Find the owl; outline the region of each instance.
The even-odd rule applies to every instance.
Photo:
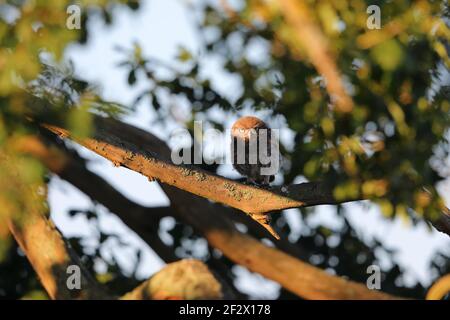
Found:
[[[261,168],[267,168],[271,167],[271,163],[266,161],[269,157],[273,161],[272,155],[274,142],[271,138],[271,130],[263,121],[256,117],[250,116],[246,116],[238,119],[233,125],[231,131],[231,151],[233,167],[241,174],[247,177],[247,182],[262,185],[267,185],[274,180],[274,175],[262,172]],[[261,157],[261,152],[263,152],[263,156],[267,155],[266,160]],[[261,134],[263,134],[268,138],[262,138]],[[252,143],[253,147],[250,147]]]

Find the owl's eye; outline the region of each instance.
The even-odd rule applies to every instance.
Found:
[[[241,127],[238,131],[238,135],[242,137],[245,135],[247,130],[246,130],[242,128]]]

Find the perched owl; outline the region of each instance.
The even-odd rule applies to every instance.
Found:
[[[233,167],[241,174],[247,177],[247,181],[253,183],[267,185],[274,179],[274,175],[261,172],[262,168],[270,168],[272,164],[267,162],[267,158],[272,156],[274,142],[271,138],[271,130],[263,121],[256,117],[246,116],[237,120],[233,125],[231,131],[231,151]],[[269,157],[261,157],[261,151]],[[262,133],[268,138],[260,138]],[[266,130],[261,131],[262,128]],[[260,149],[265,148],[265,150]]]

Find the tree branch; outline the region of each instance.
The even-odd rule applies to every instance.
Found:
[[[75,151],[66,149],[63,143],[58,143],[53,139],[53,134],[49,133],[51,136],[48,144],[38,140],[34,137],[28,137],[14,143],[21,151],[32,155],[40,160],[48,169],[73,185],[92,199],[102,204],[112,212],[116,213],[122,221],[148,243],[155,252],[167,263],[173,262],[177,260],[173,252],[173,248],[163,243],[159,238],[153,239],[157,233],[155,227],[161,218],[168,216],[174,216],[174,209],[169,207],[144,207],[126,198],[106,181],[88,169],[83,160]],[[244,215],[238,210],[218,205],[216,210],[222,212],[222,215],[247,226],[250,233],[258,238],[268,238],[267,230],[248,215]],[[282,237],[274,243],[276,247],[296,257],[306,258],[307,254],[299,245],[294,245]],[[138,139],[142,141],[148,139],[148,135],[143,139]]]
[[[122,221],[126,225],[135,232],[167,263],[173,262],[178,260],[171,246],[165,244],[158,235],[158,224],[161,217],[171,215],[172,208],[166,207],[145,207],[131,201],[120,193],[105,180],[99,176],[87,169],[83,161],[75,155],[70,155],[68,150],[63,149],[63,146],[58,146],[35,136],[24,136],[15,141],[14,146],[17,151],[23,152],[32,155],[43,163],[48,169],[73,185],[93,200],[98,202],[117,215]]]
[[[131,229],[135,232],[167,263],[177,261],[173,246],[165,244],[158,235],[158,225],[161,218],[168,216],[174,216],[172,207],[144,207],[132,201],[125,197],[105,180],[89,170],[86,166],[84,159],[80,157],[76,151],[68,149],[58,137],[48,132],[43,132],[44,136],[23,136],[15,140],[13,144],[16,151],[30,155],[41,161],[48,169],[73,185],[92,199],[100,203],[114,213]],[[214,267],[220,273],[217,275],[223,286],[225,296],[232,298],[237,297],[236,290],[226,275],[225,268],[221,262],[215,260]],[[238,218],[240,223],[253,223],[249,227],[262,237],[268,237],[265,229],[248,217],[234,211],[233,217]],[[276,243],[282,247],[296,247],[284,239]],[[220,209],[227,210],[222,207]]]
[[[8,223],[11,232],[32,265],[48,295],[53,299],[106,299],[110,298],[83,266],[79,258],[68,245],[54,225],[50,220],[41,215],[32,213],[27,218],[25,222],[18,223],[12,219]],[[69,289],[66,282],[70,274],[67,273],[67,268],[72,265],[79,266],[81,273],[81,290]]]
[[[270,226],[266,213],[284,209],[310,206],[322,204],[337,204],[361,199],[336,200],[331,189],[325,184],[321,182],[310,182],[286,186],[282,186],[265,189],[261,187],[246,185],[211,173],[198,168],[174,165],[168,160],[170,152],[164,156],[148,148],[144,149],[129,141],[127,135],[122,138],[118,135],[119,129],[124,130],[115,120],[96,117],[96,131],[93,138],[82,139],[72,138],[80,144],[113,162],[117,166],[123,166],[140,173],[152,180],[156,179],[162,182],[197,195],[238,209],[248,214],[278,239],[280,238]],[[449,215],[444,212],[437,223],[437,229],[450,235],[446,230],[450,228]],[[70,137],[70,131],[54,125],[45,125],[46,128],[62,137]]]
[[[110,160],[114,165],[125,167],[142,174],[151,180],[156,179],[162,182],[211,200],[239,209],[245,212],[263,226],[275,237],[280,238],[270,226],[266,212],[304,206],[329,203],[336,203],[331,191],[327,191],[326,187],[320,183],[306,183],[285,187],[276,187],[269,190],[236,182],[200,169],[174,165],[170,161],[161,159],[158,154],[145,149],[141,149],[126,140],[118,138],[110,126],[111,120],[96,117],[96,131],[93,138],[79,139],[72,137],[68,130],[54,125],[43,125],[49,130],[63,137],[69,137],[85,147]]]
[[[142,174],[151,180],[155,179],[159,181],[208,199],[233,207],[253,215],[263,215],[268,212],[291,208],[303,207],[320,204],[338,204],[331,192],[323,183],[311,182],[283,187],[275,187],[270,189],[244,184],[219,176],[198,168],[175,165],[159,156],[157,153],[140,149],[128,141],[119,139],[109,125],[109,120],[97,118],[96,132],[93,138],[80,139],[73,137],[69,131],[61,127],[50,125],[45,125],[46,128],[64,138],[69,138],[109,160],[116,166],[122,166]]]
[[[171,185],[163,183],[162,187],[171,201],[171,204],[182,219],[204,234],[210,244],[220,250],[234,262],[277,282],[287,289],[302,297],[310,299],[392,299],[396,297],[381,292],[369,290],[363,285],[330,275],[323,271],[277,250],[266,246],[253,238],[239,232],[229,221],[219,214],[211,215],[211,212],[217,212],[217,204],[213,204],[206,200],[190,194]],[[187,184],[179,181],[189,176],[191,182],[198,181],[190,175],[177,176],[177,167],[156,157],[155,152],[161,152],[161,158],[168,158],[171,152],[162,141],[144,131],[111,119],[96,118],[96,138],[78,139],[81,144],[111,160],[117,164],[121,164],[151,177],[160,176],[168,183],[187,188]],[[51,130],[65,137],[69,137],[69,131],[53,126],[46,126]],[[214,176],[214,179],[219,179],[241,186],[233,181]],[[253,187],[259,192],[273,193],[266,190]],[[207,178],[210,174],[206,172],[200,171]],[[170,174],[163,174],[167,168]],[[168,177],[175,179],[175,184]],[[145,166],[152,167],[147,171]],[[206,180],[199,178],[200,183]]]
[[[121,299],[126,300],[192,300],[219,299],[223,298],[222,289],[220,284],[215,278],[206,265],[200,261],[192,259],[185,259],[167,265],[161,270],[140,285],[132,291],[124,295]]]
[[[439,300],[443,298],[446,294],[450,293],[450,274],[446,274],[448,275],[443,276],[436,281],[431,287],[428,292],[426,298],[428,300]]]
[[[301,44],[303,49],[307,52],[309,58],[316,69],[325,78],[327,89],[330,95],[335,101],[337,110],[343,112],[350,112],[353,107],[353,102],[351,98],[346,92],[338,69],[329,52],[327,41],[319,28],[312,19],[312,14],[309,9],[307,4],[301,1],[289,0],[280,0],[279,4],[281,11],[291,28],[296,38],[296,43]]]
[[[326,88],[336,106],[336,109],[341,112],[350,112],[353,108],[353,103],[352,99],[346,92],[340,73],[332,56],[331,56],[327,40],[317,25],[312,18],[313,15],[307,5],[301,1],[289,0],[282,0],[278,1],[271,1],[280,8],[279,9],[295,37],[295,43],[292,39],[287,37],[283,31],[281,34],[285,43],[291,46],[292,52],[298,50],[298,45],[302,46],[311,62],[317,70],[326,80]],[[239,18],[238,13],[230,6],[226,0],[221,0],[220,3],[222,8],[229,19],[243,23],[247,28],[252,28],[251,23]],[[269,2],[266,6],[272,6]]]
[[[14,210],[15,206],[5,203],[5,199],[1,202],[0,209],[0,215],[6,222],[13,236],[17,242],[36,272],[42,284],[51,299],[106,299],[109,297],[106,293],[84,267],[79,258],[76,254],[66,242],[53,223],[46,217],[42,207],[38,204],[40,200],[37,196],[33,196],[36,198],[29,212],[15,212]],[[68,277],[72,274],[68,272],[68,266],[75,266],[79,267],[79,272],[81,289],[70,289],[67,283]],[[23,194],[34,194],[32,189],[23,183],[21,179],[15,179],[9,183],[14,183],[16,188]],[[14,164],[8,164],[2,168],[8,167],[11,172],[13,177],[20,177],[20,172],[15,171]],[[5,212],[11,208],[13,212]],[[0,161],[8,161],[1,158]],[[26,208],[30,208],[29,204]]]

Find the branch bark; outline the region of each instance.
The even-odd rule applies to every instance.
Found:
[[[124,300],[193,300],[216,299],[222,299],[223,297],[221,285],[215,278],[206,265],[200,261],[192,259],[185,259],[167,265],[160,271],[144,282],[132,291],[124,295],[121,299]]]
[[[31,207],[29,212],[4,212],[17,206],[6,204],[4,198],[0,209],[0,217],[6,221],[10,231],[36,272],[42,284],[51,299],[107,299],[109,296],[100,286],[83,266],[78,256],[66,242],[51,220],[47,218],[43,209],[39,204],[40,198],[34,196],[36,200]],[[81,289],[70,289],[67,283],[68,277],[72,274],[68,272],[68,266],[78,266],[80,273],[76,276],[80,276]],[[23,194],[33,194],[33,190],[26,185],[23,184],[21,179],[14,179],[15,188]],[[8,167],[11,172],[13,177],[20,177],[20,172],[15,171],[14,164],[9,163],[2,168]],[[4,159],[0,159],[0,161],[9,161]]]
[[[157,233],[157,226],[161,217],[176,217],[175,209],[168,206],[154,207],[146,207],[130,200],[102,178],[88,169],[84,160],[73,150],[69,150],[50,133],[51,137],[23,136],[13,142],[16,151],[31,155],[42,162],[49,170],[74,186],[93,200],[101,204],[118,216],[121,220],[126,225],[145,241],[150,247],[164,262],[169,263],[177,261],[173,247],[162,242]],[[246,225],[250,234],[260,239],[268,237],[267,230],[254,220],[248,216],[235,209],[221,206],[217,206],[217,212],[226,218],[230,218],[236,222]],[[277,248],[303,260],[308,254],[298,244],[294,245],[282,237],[274,243]]]
[[[285,288],[302,297],[309,299],[394,299],[395,297],[381,292],[369,290],[363,285],[334,276],[303,262],[276,249],[268,247],[251,237],[241,233],[226,219],[219,214],[213,216],[210,212],[216,212],[217,204],[213,204],[202,198],[190,194],[174,186],[163,183],[162,187],[171,201],[171,204],[182,219],[204,234],[210,244],[220,250],[233,261],[246,267],[250,270],[258,273],[281,284]],[[167,183],[174,184],[170,177],[176,181],[193,175],[185,175],[177,176],[180,172],[173,166],[156,157],[155,152],[161,152],[161,158],[167,157],[171,154],[167,146],[160,140],[144,131],[111,119],[99,119],[95,121],[97,130],[94,138],[78,140],[84,146],[114,162],[148,175],[152,177],[161,174]],[[48,128],[64,137],[69,137],[70,133],[66,130],[53,126],[48,126]],[[218,177],[214,177],[234,184],[239,185],[233,181]],[[250,186],[260,192],[271,192]],[[186,183],[178,182],[177,186],[186,186]],[[148,172],[144,166],[148,165],[152,167]],[[167,169],[171,172],[167,176],[163,173]],[[210,173],[200,172],[208,177]],[[199,182],[205,181],[202,177]],[[139,143],[130,143],[135,141]]]
[[[105,180],[99,176],[87,169],[81,158],[71,154],[61,146],[57,146],[52,143],[36,136],[23,136],[14,141],[14,148],[18,151],[30,154],[41,161],[48,169],[73,185],[92,199],[100,203],[112,212],[114,212],[126,225],[140,236],[151,248],[158,255],[167,263],[174,262],[178,260],[171,246],[165,244],[158,236],[158,224],[161,217],[172,215],[172,209],[168,207],[145,207],[131,201],[120,193]]]
[[[321,204],[330,204],[337,203],[332,194],[322,183],[305,183],[284,187],[275,187],[270,190],[243,184],[215,175],[203,170],[184,166],[178,166],[152,152],[147,149],[141,149],[124,139],[117,137],[112,127],[113,120],[96,117],[96,131],[93,138],[78,139],[72,136],[68,130],[54,125],[43,125],[50,131],[63,137],[69,137],[83,146],[112,161],[115,166],[122,166],[142,174],[152,180],[156,179],[159,181],[208,199],[239,209],[245,212],[269,231],[276,239],[280,238],[270,226],[267,212],[297,207]]]
[[[267,213],[284,209],[310,206],[322,204],[338,204],[362,199],[335,200],[332,189],[322,182],[311,182],[265,189],[260,187],[242,184],[194,167],[178,166],[171,163],[170,159],[170,150],[164,150],[164,156],[148,148],[141,148],[129,140],[123,133],[133,131],[128,129],[132,126],[121,125],[115,120],[96,117],[96,132],[93,138],[82,139],[72,138],[80,144],[113,162],[117,166],[123,166],[140,173],[152,180],[156,179],[159,181],[202,197],[221,203],[240,210],[246,213],[268,230],[273,236],[279,239],[279,237],[270,226]],[[432,222],[438,230],[450,234],[450,215],[445,210],[437,222]],[[70,131],[54,125],[44,125],[47,129],[63,137],[70,137]],[[122,138],[117,133],[122,132]],[[127,131],[124,127],[128,127]]]
[[[8,223],[11,232],[32,265],[38,276],[43,286],[51,299],[106,299],[110,298],[83,266],[79,258],[68,245],[54,225],[50,220],[39,214],[30,213],[25,222],[19,222],[11,220]],[[71,274],[67,273],[67,268],[72,265],[79,266],[81,273],[81,290],[69,289],[66,282]]]
[[[429,300],[439,300],[441,299],[450,292],[450,274],[448,274],[440,278],[432,285],[427,294],[426,299]]]
[[[76,254],[65,241],[55,226],[36,206],[36,210],[23,216],[13,215],[1,212],[0,217],[9,217],[6,224],[33,266],[49,296],[53,299],[111,299],[84,267]],[[170,264],[121,299],[218,299],[222,298],[222,287],[205,265],[201,261],[187,259]],[[41,140],[34,137],[22,137],[13,143],[16,151],[30,153],[41,160],[54,170],[72,168],[66,164],[75,161],[56,149],[50,152],[48,147],[42,144]],[[68,277],[67,268],[74,265],[80,268],[80,278],[81,290],[70,289],[67,284]],[[159,207],[155,213],[160,217],[168,215],[171,209],[167,207]],[[27,187],[20,184],[20,179],[14,182],[23,189]]]
[[[70,138],[92,151],[109,160],[116,166],[122,166],[142,174],[152,180],[157,180],[194,194],[238,209],[252,215],[263,215],[268,212],[291,208],[310,206],[320,204],[338,204],[331,191],[323,183],[311,182],[288,186],[276,187],[269,189],[240,183],[211,173],[198,168],[174,165],[169,161],[161,157],[156,153],[148,150],[140,149],[126,140],[120,139],[110,125],[112,121],[105,119],[97,118],[96,132],[93,138],[80,139],[73,137],[69,131],[61,127],[50,125],[45,125],[46,128],[64,138]]]
[[[179,219],[174,213],[175,209],[168,206],[158,207],[145,207],[134,202],[125,197],[105,180],[88,169],[84,159],[80,157],[76,151],[68,149],[62,141],[52,133],[42,131],[42,135],[22,136],[12,143],[15,151],[33,156],[55,174],[73,185],[92,199],[103,205],[120,218],[126,225],[140,236],[150,247],[157,254],[167,263],[177,261],[173,246],[165,244],[159,236],[158,231],[159,222],[161,218],[169,216]],[[221,261],[212,261],[214,270],[218,272],[217,277],[222,284],[225,297],[232,298],[239,296],[239,292],[234,287],[227,275],[226,268]],[[262,237],[267,237],[267,232],[250,218],[234,211],[233,217],[237,218],[242,223],[253,223],[248,227]],[[298,251],[294,246],[284,239],[276,243],[282,248],[291,248],[294,253]],[[224,206],[221,210],[227,210]]]

